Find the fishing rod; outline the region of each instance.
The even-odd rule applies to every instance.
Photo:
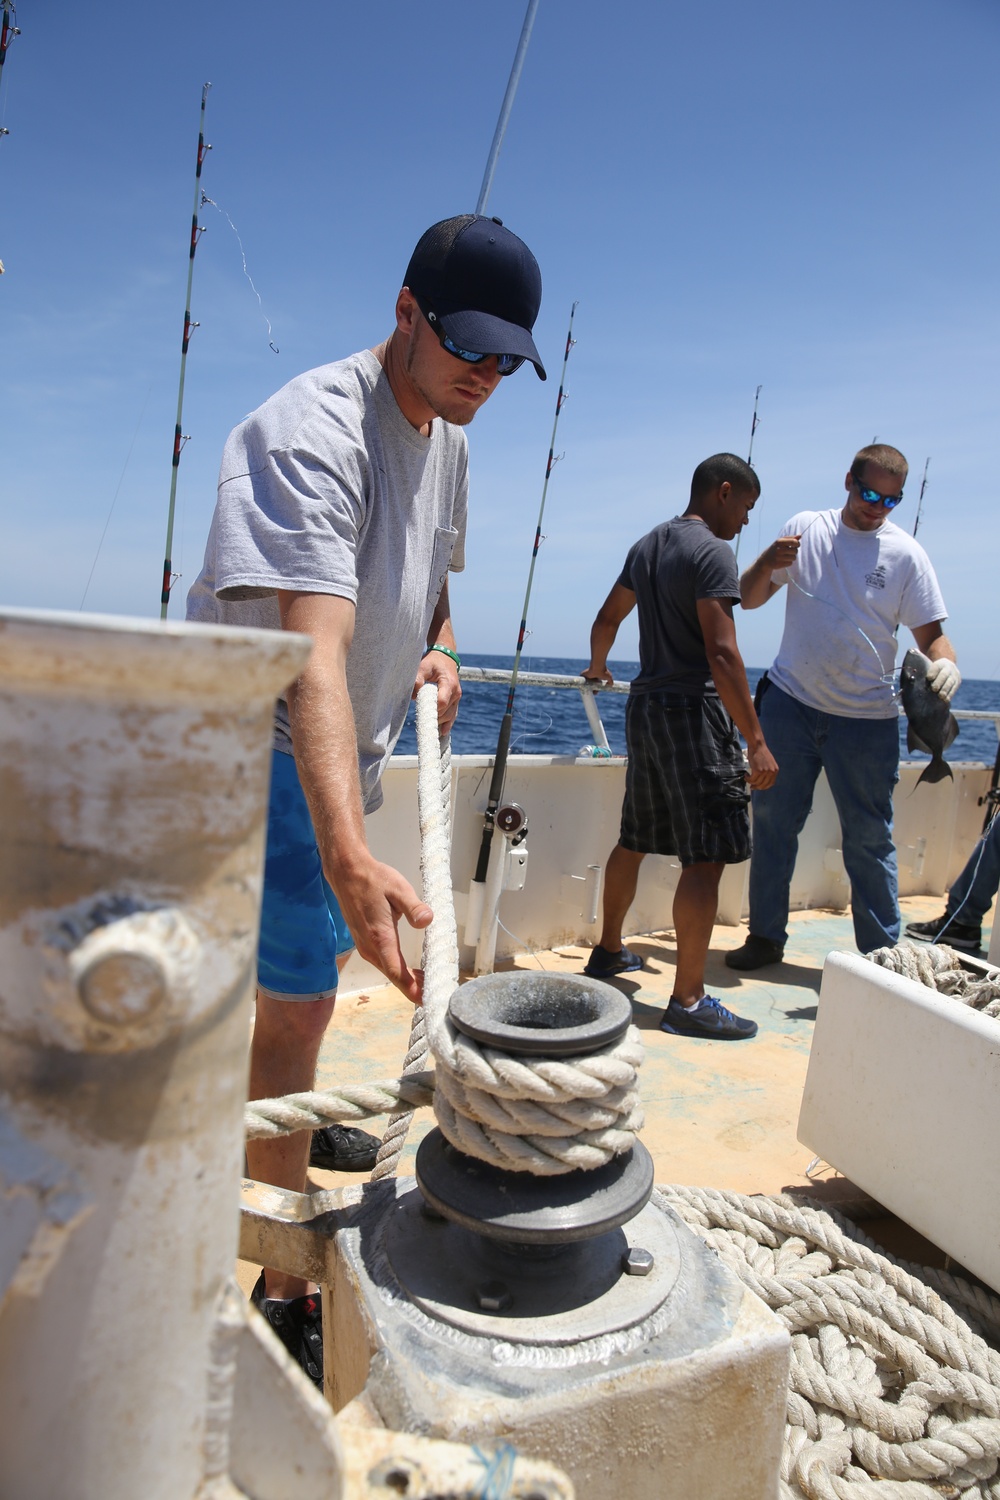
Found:
[[[511,737],[513,708],[522,651],[525,638],[527,617],[536,560],[542,536],[541,529],[551,472],[557,460],[554,453],[555,441],[560,414],[566,398],[564,388],[568,359],[575,342],[572,335],[575,312],[578,304],[574,302],[572,306],[554,418],[535,535],[506,706],[498,739],[478,860],[472,887],[485,885],[497,812],[503,793]]]
[[[758,411],[758,405],[760,393],[763,386],[759,384],[756,389],[754,403],[752,421],[750,440],[747,463],[752,465],[752,458],[753,444],[756,431],[759,424]]]
[[[928,481],[927,475],[930,459],[929,456],[925,461],[922,480],[919,493],[917,510],[912,534],[915,539],[916,537],[921,518],[924,496]]]
[[[538,6],[539,0],[529,0],[524,22],[488,158],[475,211],[477,215],[484,215],[502,143],[512,109]]]
[[[10,41],[21,34],[20,29],[13,23],[16,17],[16,10],[13,0],[0,0],[0,9],[2,9],[2,21],[0,21],[0,82],[2,82],[3,67]],[[9,130],[4,126],[0,124],[0,138],[9,135]]]
[[[747,463],[752,466],[752,455],[754,439],[759,422],[758,413],[758,404],[762,385],[758,384],[755,394],[751,430]],[[736,540],[735,556],[738,561],[740,543],[742,532],[738,532]]]
[[[177,407],[173,452],[164,565],[160,601],[160,618],[166,619],[173,579],[171,558],[178,470],[182,448],[187,440],[182,434],[182,414],[187,354],[192,330],[201,325],[191,320],[191,298],[195,252],[203,230],[199,223],[199,210],[201,205],[200,182],[203,164],[208,151],[212,149],[204,140],[206,102],[211,83],[205,82],[202,92],[190,246]]]

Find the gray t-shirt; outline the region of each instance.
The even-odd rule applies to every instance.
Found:
[[[323,593],[351,600],[356,606],[355,630],[347,667],[348,688],[356,724],[363,804],[367,813],[381,805],[380,776],[403,725],[430,622],[448,572],[463,569],[468,485],[466,436],[461,429],[436,418],[425,438],[402,415],[381,365],[369,350],[296,377],[232,431],[223,454],[217,501],[202,572],[188,594],[188,619],[239,626],[280,629],[277,590]],[[276,747],[291,754],[287,707],[282,699],[276,708]]]
[[[680,516],[653,529],[631,547],[617,583],[636,593],[639,624],[640,672],[631,684],[631,692],[674,691],[680,694],[702,694],[717,691],[709,669],[696,601],[711,598],[740,600],[738,571],[733,550],[713,533],[699,516]]]

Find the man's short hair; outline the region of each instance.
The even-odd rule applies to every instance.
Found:
[[[872,444],[860,449],[851,463],[851,473],[854,479],[859,482],[864,479],[866,465],[870,463],[883,469],[894,476],[898,476],[902,485],[908,476],[908,463],[904,456],[898,449],[886,444]]]
[[[690,498],[692,502],[699,502],[728,481],[735,490],[751,492],[758,497],[761,489],[759,478],[751,465],[734,454],[724,452],[709,457],[698,465],[692,477]]]

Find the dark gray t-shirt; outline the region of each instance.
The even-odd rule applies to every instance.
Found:
[[[672,691],[685,694],[715,692],[697,613],[697,600],[712,598],[740,600],[739,579],[735,555],[728,544],[715,536],[699,516],[679,516],[653,529],[631,547],[617,583],[636,594],[639,623],[640,672],[632,683],[631,692]]]

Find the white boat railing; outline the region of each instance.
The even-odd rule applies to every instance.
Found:
[[[611,753],[607,735],[595,700],[597,693],[628,694],[631,685],[629,681],[616,682],[609,686],[589,682],[579,676],[523,671],[518,674],[518,686],[563,689],[573,689],[579,692],[594,738],[595,746]],[[511,669],[495,669],[463,665],[459,672],[463,683],[477,682],[506,687],[510,685]],[[960,709],[952,709],[956,720],[991,720],[1000,743],[1000,711]]]
[[[595,699],[597,692],[606,692],[628,695],[630,682],[615,683],[610,686],[588,682],[581,677],[550,673],[518,672],[518,684],[527,687],[542,687],[577,690],[580,694],[594,740],[595,747],[611,755],[611,747]],[[459,672],[463,682],[479,682],[508,687],[511,675],[510,670],[474,667],[463,665]]]

